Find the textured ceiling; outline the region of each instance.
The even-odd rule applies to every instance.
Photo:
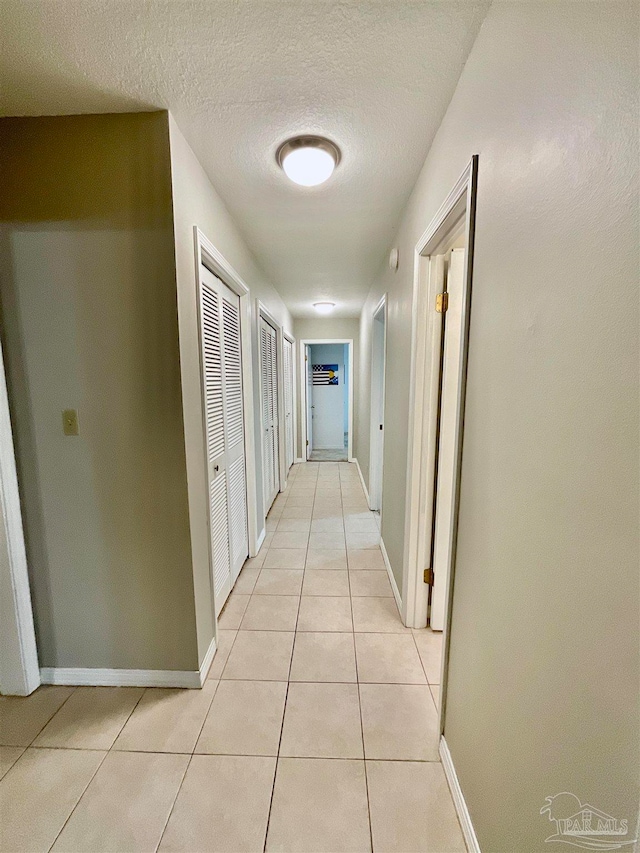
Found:
[[[340,317],[356,315],[387,252],[401,212],[447,106],[490,0],[335,2],[331,0],[57,0],[0,0],[1,57],[1,112],[5,115],[26,115],[129,111],[158,108],[171,110],[262,266],[295,316],[312,316],[311,301],[321,299],[336,300]],[[275,164],[275,150],[282,140],[300,133],[317,133],[330,137],[342,148],[343,158],[332,179],[323,186],[305,190],[290,183]]]

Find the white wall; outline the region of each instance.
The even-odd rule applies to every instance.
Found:
[[[209,571],[206,484],[205,480],[206,464],[202,434],[202,415],[198,350],[198,311],[196,301],[193,225],[197,225],[249,286],[254,308],[256,298],[260,299],[275,318],[291,334],[294,325],[288,311],[274,288],[259,268],[251,251],[244,241],[231,217],[172,116],[169,120],[176,257],[181,366],[193,563],[199,656],[201,662],[213,636],[214,626]],[[264,519],[262,477],[258,333],[257,318],[254,312],[252,326],[258,517]]]
[[[39,658],[42,667],[195,671],[198,665],[192,583],[176,307],[167,116],[159,113],[0,119],[0,286],[4,345]],[[71,438],[62,434],[62,409],[78,409],[79,434]]]
[[[385,291],[389,292],[384,485],[382,533],[398,583],[402,587],[414,246],[474,152],[480,155],[476,243],[456,581],[453,608],[449,688],[445,733],[483,851],[541,851],[554,826],[538,813],[546,798],[564,790],[628,822],[635,832],[640,794],[638,779],[639,611],[638,590],[638,4],[623,2],[493,2],[402,219],[394,244],[401,250],[398,273],[382,268],[362,315],[358,457],[364,471],[368,454],[368,387],[371,311]]]

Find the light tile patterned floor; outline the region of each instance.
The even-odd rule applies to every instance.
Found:
[[[437,730],[441,637],[428,631],[410,631],[401,625],[378,543],[378,527],[367,507],[355,466],[344,463],[309,463],[293,466],[287,490],[277,498],[267,521],[267,539],[259,555],[246,564],[220,619],[219,646],[204,690],[44,687],[26,699],[0,697],[0,849],[9,853],[20,851],[199,851],[321,851],[381,851],[451,853],[465,849],[438,755]]]

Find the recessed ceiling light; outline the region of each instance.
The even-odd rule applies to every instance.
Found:
[[[318,313],[325,314],[331,313],[335,307],[335,303],[331,302],[317,302],[312,305]]]
[[[325,138],[314,136],[301,136],[284,142],[279,148],[276,155],[277,161],[291,181],[303,186],[310,187],[322,184],[330,177],[340,160],[340,151],[336,145]]]

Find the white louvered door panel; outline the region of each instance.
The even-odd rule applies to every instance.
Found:
[[[279,460],[278,449],[277,356],[276,347],[277,341],[275,329],[261,317],[260,324],[261,358],[262,431],[263,437],[263,470],[265,513],[269,510],[278,492],[278,470]]]
[[[210,522],[212,571],[216,615],[221,611],[248,552],[243,398],[239,298],[205,267],[201,265],[201,329]]]
[[[285,457],[286,469],[287,473],[294,461],[294,412],[293,408],[294,398],[293,351],[293,343],[285,338],[283,350],[284,386],[285,433]]]
[[[261,398],[262,420],[262,442],[264,510],[266,515],[273,498],[270,499],[272,488],[273,474],[271,468],[273,460],[271,449],[269,403],[270,399],[269,388],[269,377],[270,373],[269,360],[270,354],[268,328],[266,323],[261,319],[260,330]]]
[[[210,494],[211,530],[213,564],[214,588],[216,599],[216,611],[219,612],[230,591],[230,558],[229,535],[227,506],[228,502],[227,479],[226,472],[222,471],[211,483]],[[225,599],[219,604],[218,599]]]
[[[227,443],[228,500],[231,572],[231,585],[232,587],[248,555],[248,538],[243,397],[240,312],[240,298],[223,285],[223,348],[225,420],[225,432]]]

